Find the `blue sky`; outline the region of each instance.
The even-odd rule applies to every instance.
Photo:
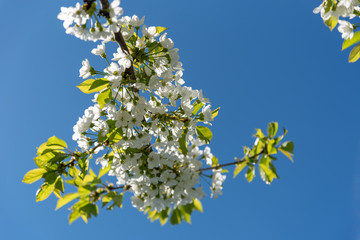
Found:
[[[56,18],[61,6],[75,5],[75,1],[42,1],[17,1],[16,6],[10,1],[0,1],[2,11],[0,68],[2,75],[0,100],[2,135],[0,142],[2,157],[0,204],[0,239],[9,240],[38,239],[97,239],[101,238],[126,239],[162,238],[181,239],[285,239],[360,239],[360,99],[359,63],[349,64],[347,60],[349,51],[341,52],[341,37],[337,31],[331,32],[312,11],[321,1],[236,1],[232,0],[212,1],[123,0],[122,5],[126,15],[146,16],[146,25],[169,27],[168,36],[174,40],[184,66],[184,79],[187,85],[202,90],[215,107],[221,106],[220,113],[213,125],[212,151],[223,163],[232,161],[235,156],[241,156],[242,145],[252,145],[254,128],[265,128],[268,122],[275,121],[289,130],[288,139],[295,142],[295,163],[281,157],[276,164],[281,179],[269,186],[262,183],[258,177],[250,184],[241,176],[235,179],[229,174],[224,186],[224,195],[216,199],[203,199],[204,213],[194,213],[191,225],[185,223],[178,226],[160,226],[159,222],[152,223],[126,201],[123,209],[109,212],[101,211],[99,216],[86,224],[79,220],[68,226],[66,207],[55,212],[56,196],[35,204],[35,193],[40,183],[29,185],[21,183],[23,175],[35,166],[33,159],[37,147],[53,134],[71,143],[72,127],[90,104],[90,96],[83,95],[75,86],[81,82],[78,73],[82,59],[91,58],[90,50],[97,45],[91,42],[86,43],[65,34],[61,22]]]

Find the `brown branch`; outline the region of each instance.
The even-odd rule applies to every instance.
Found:
[[[130,52],[128,48],[121,32],[121,30],[118,32],[114,33],[114,36],[115,40],[119,45],[124,53],[129,54],[130,54]],[[108,10],[110,6],[109,1],[107,0],[100,0],[101,4],[101,8],[102,8],[100,13],[105,17],[108,19],[110,18],[110,15]],[[131,67],[130,67],[125,71],[125,75],[129,75],[131,80],[135,81],[136,79],[135,72],[133,66],[133,61],[131,61]]]
[[[243,163],[243,162],[247,161],[244,156],[242,159],[239,159],[234,162],[223,164],[221,164],[211,167],[199,169],[200,173],[202,173],[204,171],[208,170],[219,169],[223,167],[230,166]],[[259,156],[264,153],[264,150],[259,153],[254,155],[255,156],[249,157],[251,158],[255,158]]]
[[[241,160],[243,159],[233,162],[219,165],[213,167],[203,168],[199,170],[200,172],[208,170],[219,169],[223,167],[230,166],[237,164],[239,164],[244,162],[247,160]]]

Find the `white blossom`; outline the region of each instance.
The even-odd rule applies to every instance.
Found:
[[[99,55],[100,56],[105,53],[105,44],[101,44],[96,47],[98,48],[94,48],[91,52],[92,53],[95,55]]]
[[[354,30],[353,26],[350,22],[342,20],[339,20],[338,23],[339,23],[338,30],[341,34],[342,32],[342,38],[346,40],[347,39],[352,38],[354,34],[353,30]]]
[[[85,79],[91,76],[90,69],[91,71],[91,67],[89,62],[88,59],[84,59],[86,60],[82,61],[82,66],[79,71],[80,75],[78,76],[81,77],[84,79]]]

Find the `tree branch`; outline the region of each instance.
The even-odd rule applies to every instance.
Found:
[[[208,170],[219,169],[223,167],[230,166],[243,163],[243,162],[247,161],[244,156],[242,159],[239,159],[234,162],[223,164],[221,164],[211,167],[199,169],[200,173],[202,173],[204,171]],[[260,152],[260,153],[253,155],[255,156],[249,157],[251,158],[255,158],[259,156],[265,152],[263,151]]]
[[[118,32],[114,33],[114,36],[115,40],[119,45],[124,53],[129,54],[130,54],[130,52],[128,48],[121,32],[121,30]],[[108,10],[110,6],[109,1],[107,0],[100,0],[101,4],[101,8],[102,8],[101,12],[103,15],[105,17],[109,19],[110,17],[109,11]],[[133,63],[131,60],[131,68],[130,66],[127,70],[126,68],[125,74],[130,76],[130,79],[135,81],[136,79],[135,72],[133,67]]]

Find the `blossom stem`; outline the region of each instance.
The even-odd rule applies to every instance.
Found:
[[[244,156],[242,159],[239,159],[234,162],[229,163],[221,164],[211,167],[199,169],[200,173],[202,173],[204,171],[216,169],[219,169],[225,167],[234,165],[239,164],[240,164],[247,161]],[[254,158],[259,156],[265,152],[263,151],[259,152],[261,153],[256,154],[250,158]]]

